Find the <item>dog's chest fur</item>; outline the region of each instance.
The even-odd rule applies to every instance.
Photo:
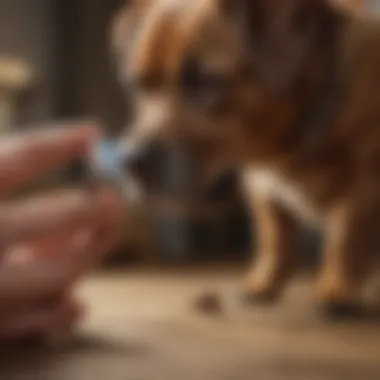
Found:
[[[320,215],[317,209],[304,190],[303,191],[300,185],[278,172],[272,169],[264,167],[246,169],[243,174],[243,180],[245,189],[248,191],[248,196],[253,198],[256,194],[259,198],[269,199],[279,203],[300,218],[309,223],[318,224],[320,223]]]

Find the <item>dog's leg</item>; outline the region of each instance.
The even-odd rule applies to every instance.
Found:
[[[372,267],[376,242],[378,219],[376,207],[370,206],[359,210],[358,203],[350,207],[344,207],[334,210],[327,219],[325,237],[324,260],[317,290],[317,295],[323,311],[328,317],[343,318],[360,316],[363,310],[360,300],[362,286],[367,278]]]
[[[255,223],[257,244],[257,252],[255,255],[253,265],[246,279],[244,293],[244,299],[253,302],[267,302],[276,300],[283,289],[285,284],[290,277],[294,269],[295,261],[297,229],[296,222],[292,216],[279,204],[270,198],[261,193],[250,192],[249,197],[250,205],[257,222]]]

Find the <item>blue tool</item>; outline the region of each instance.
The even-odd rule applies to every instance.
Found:
[[[106,180],[119,181],[123,180],[125,174],[123,167],[124,159],[124,155],[119,146],[118,141],[108,140],[102,140],[96,145],[94,147],[91,153],[90,161],[90,165],[93,172],[95,176]]]

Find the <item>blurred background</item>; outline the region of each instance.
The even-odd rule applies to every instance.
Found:
[[[92,117],[103,124],[110,135],[117,135],[128,118],[128,95],[117,83],[109,46],[109,33],[110,19],[123,0],[78,0],[74,1],[56,0],[0,0],[0,124],[4,130],[14,124],[19,129],[45,120]],[[165,191],[159,204],[168,204],[173,207],[156,207],[130,208],[130,223],[126,226],[125,241],[116,256],[118,262],[151,263],[177,263],[207,261],[243,261],[248,259],[254,241],[251,212],[242,198],[236,178],[232,178],[221,185],[217,192],[206,199],[189,199],[170,188],[171,169],[169,164],[160,168],[164,174],[162,187]],[[85,165],[79,162],[56,174],[53,178],[62,181],[82,180],[85,173]],[[304,232],[300,243],[308,246],[309,255],[304,261],[308,263],[314,263],[318,238],[312,233]],[[376,7],[377,1],[335,0],[342,5],[357,8]]]

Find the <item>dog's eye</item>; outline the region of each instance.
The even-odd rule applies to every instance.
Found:
[[[147,75],[142,75],[128,80],[127,86],[129,91],[134,92],[140,92],[153,91],[160,87],[161,83],[161,78],[159,75],[153,74],[145,74]]]
[[[180,83],[181,88],[186,98],[193,102],[195,102],[199,105],[210,106],[217,102],[223,96],[226,83],[225,77],[221,74],[208,72],[194,60],[188,60],[184,66],[181,74]]]

